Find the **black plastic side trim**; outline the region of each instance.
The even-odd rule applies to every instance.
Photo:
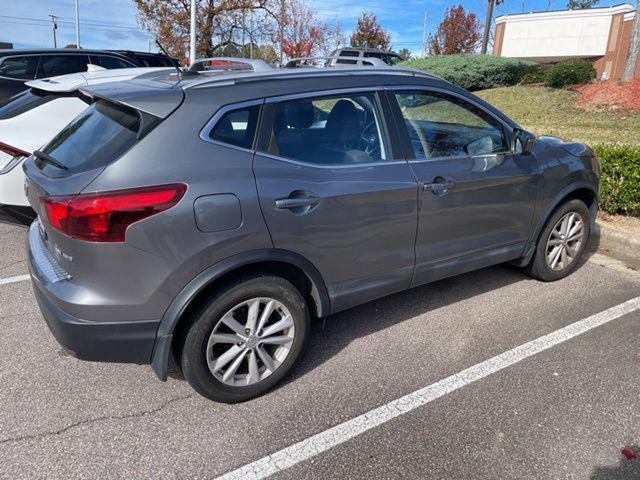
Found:
[[[166,381],[171,342],[170,341],[177,323],[188,306],[197,295],[212,282],[223,275],[234,270],[254,263],[274,261],[288,263],[301,269],[311,282],[312,288],[311,294],[317,306],[316,315],[320,317],[328,315],[331,311],[330,302],[325,283],[317,269],[307,260],[298,254],[284,250],[272,249],[261,249],[247,252],[230,257],[202,272],[187,285],[181,291],[172,302],[163,317],[158,328],[151,361],[153,369],[160,380]]]

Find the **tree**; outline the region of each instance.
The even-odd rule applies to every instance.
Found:
[[[243,40],[236,38],[246,31],[246,11],[262,13],[262,25],[271,29],[274,21],[278,18],[277,0],[196,0],[196,26],[197,30],[196,51],[198,56],[210,56],[231,44],[241,45]],[[138,21],[142,27],[151,32],[163,47],[172,55],[178,58],[183,58],[188,50],[190,27],[190,2],[186,0],[134,0],[138,10]]]
[[[592,8],[598,4],[600,0],[569,0],[567,6],[571,10],[583,9],[587,9]]]
[[[402,58],[403,61],[409,60],[411,56],[411,52],[408,48],[404,48],[398,51],[398,55]]]
[[[65,45],[64,49],[76,49],[78,48],[76,44],[75,43],[72,43]]]
[[[294,1],[289,4],[283,31],[282,46],[283,52],[288,58],[305,57],[311,56],[319,52],[327,43],[331,35],[331,27],[326,23],[318,19],[313,11],[303,1]]]
[[[639,56],[640,56],[640,5],[636,10],[632,26],[632,32],[625,67],[621,79],[624,82],[630,81],[634,78]]]
[[[363,12],[357,21],[355,29],[351,34],[350,43],[353,47],[377,48],[385,50],[388,50],[390,46],[390,36],[383,28],[379,22],[376,14],[372,12]]]
[[[467,13],[461,5],[446,8],[445,14],[434,35],[430,35],[428,41],[429,53],[433,55],[442,55],[466,53],[473,53],[479,44],[481,25],[476,15],[471,12]]]

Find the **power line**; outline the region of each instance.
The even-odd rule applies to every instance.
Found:
[[[105,22],[84,21],[80,23],[83,25],[104,27],[113,28],[118,28],[136,30],[143,30],[142,28],[138,27],[124,25]],[[16,20],[38,22],[43,22],[48,25],[50,21],[45,19],[34,18],[28,17],[21,17],[4,15],[0,15],[0,19],[4,18]],[[60,20],[61,17],[56,17],[59,24],[68,24],[75,25],[75,21],[64,20]],[[13,23],[12,21],[7,23]]]

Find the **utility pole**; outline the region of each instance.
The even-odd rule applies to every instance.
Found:
[[[56,29],[57,31],[57,19],[58,17],[52,14],[50,14],[52,30],[53,47],[57,49]]]
[[[488,0],[486,16],[483,35],[482,45],[481,52],[483,55],[488,53],[487,52],[489,36],[493,14],[494,2],[496,0]]]
[[[81,48],[80,39],[80,32],[79,11],[79,0],[75,0],[75,12],[76,16],[75,20],[76,36],[76,45],[78,49]]]
[[[254,30],[253,21],[253,9],[250,9],[250,27],[249,34],[250,48],[249,46],[250,54],[250,59],[253,59],[253,28]]]
[[[190,65],[193,65],[196,59],[196,0],[191,0],[190,23],[190,52],[189,57]]]
[[[285,0],[280,0],[280,8],[279,31],[279,35],[280,57],[280,65],[282,66],[284,62],[284,53],[283,46],[284,34],[285,12]]]
[[[423,57],[427,56],[427,25],[427,11],[425,11],[424,14],[423,30],[422,35],[422,55]]]

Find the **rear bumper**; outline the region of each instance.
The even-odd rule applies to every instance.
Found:
[[[153,321],[100,323],[84,321],[71,316],[55,306],[46,296],[37,280],[33,280],[32,284],[38,304],[48,326],[58,343],[77,358],[90,361],[147,364],[151,364],[151,356],[159,322]]]
[[[33,237],[39,233],[33,225],[30,230],[29,265],[34,293],[40,309],[47,324],[58,343],[79,359],[93,361],[150,364],[157,331],[160,322],[154,320],[137,321],[97,322],[80,319],[69,314],[56,305],[55,296],[48,287],[63,285],[67,280],[57,272],[54,265],[48,264],[52,261],[38,251],[38,246]]]

